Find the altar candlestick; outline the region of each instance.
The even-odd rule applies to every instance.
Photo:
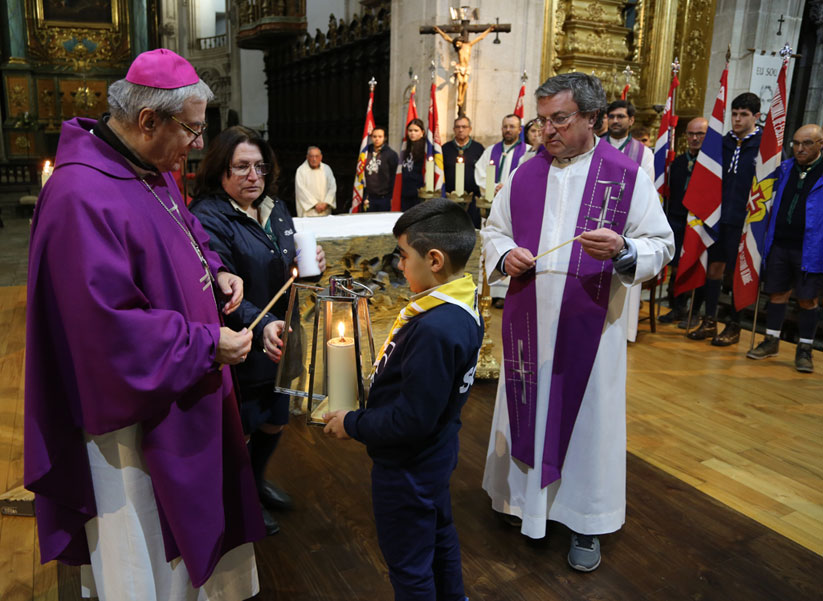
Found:
[[[429,156],[426,164],[425,181],[425,188],[426,192],[433,192],[434,188],[434,158]]]
[[[457,161],[455,167],[455,192],[458,196],[462,196],[465,191],[464,179],[465,181],[465,165],[464,160],[462,156],[458,156]]]
[[[44,165],[43,170],[41,174],[41,187],[44,187],[47,181],[51,175],[53,171],[53,167],[51,167],[50,161],[46,160]]]
[[[356,393],[356,372],[354,338],[345,336],[344,324],[339,322],[338,327],[339,337],[332,338],[327,343],[328,381],[328,402],[330,411],[345,410],[357,410]]]
[[[496,174],[494,161],[492,159],[487,167],[486,172],[485,200],[491,202],[494,198],[495,189],[496,185],[495,176]]]

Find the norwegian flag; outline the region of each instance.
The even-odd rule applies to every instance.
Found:
[[[434,190],[438,190],[442,187],[444,180],[443,156],[439,131],[438,116],[435,91],[436,93],[435,83],[431,84],[430,104],[428,115],[427,148],[427,159],[424,171],[428,168],[430,164],[434,164]]]
[[[738,310],[755,302],[758,296],[764,242],[772,205],[776,171],[780,164],[785,129],[786,89],[785,81],[789,58],[787,54],[778,75],[777,91],[772,99],[755,164],[755,174],[747,205],[747,216],[739,246],[733,284],[735,306]]]
[[[674,113],[674,92],[680,83],[677,76],[673,75],[671,84],[654,149],[655,186],[662,198],[668,198],[668,177],[669,167],[674,158],[674,151],[670,140],[670,136],[677,124],[678,118]]]
[[[397,167],[392,197],[391,206],[391,211],[401,211],[402,182],[402,168],[403,162],[399,161]],[[411,91],[406,118],[403,128],[403,140],[401,147],[404,145],[407,139],[407,134],[406,132],[409,122],[418,117],[415,100],[416,86],[413,86]]]
[[[367,109],[366,118],[356,168],[351,209],[349,213],[356,213],[360,211],[363,203],[363,197],[365,185],[365,169],[369,142],[369,138],[375,126],[373,113],[374,90],[372,86],[370,93]]]
[[[724,125],[728,72],[728,66],[724,70],[720,80],[721,86],[709,122],[709,126],[696,162],[683,202],[684,206],[697,216],[706,226],[714,228],[720,219],[721,203],[722,177],[722,134]]]
[[[722,133],[724,125],[728,69],[728,64],[721,77],[721,84],[710,120],[706,136],[700,150],[682,203],[690,212],[680,257],[674,291],[675,296],[703,285],[706,278],[707,249],[716,239],[715,227],[719,221],[721,204],[722,182]]]
[[[519,93],[513,113],[519,117],[522,121],[524,118],[524,102],[526,87],[524,82],[521,86]]]

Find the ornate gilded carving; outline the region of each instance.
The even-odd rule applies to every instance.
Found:
[[[17,78],[7,77],[9,107],[11,116],[16,116],[31,111],[29,96],[28,80],[24,78]]]
[[[99,80],[87,80],[67,79],[60,81],[61,114],[64,119],[77,116],[88,117],[97,117],[106,109],[106,82]]]

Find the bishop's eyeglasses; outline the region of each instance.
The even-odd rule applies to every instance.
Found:
[[[205,132],[207,125],[206,121],[199,124],[200,128],[200,132],[196,130],[184,122],[178,119],[173,115],[168,115],[171,119],[180,125],[190,133],[194,135],[192,143]]]

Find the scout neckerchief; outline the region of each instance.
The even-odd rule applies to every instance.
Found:
[[[467,273],[461,277],[416,296],[401,310],[391,328],[389,335],[379,351],[375,362],[375,366],[379,365],[382,358],[393,339],[406,323],[416,316],[445,303],[453,304],[462,308],[472,315],[478,325],[480,324],[480,318],[477,306],[477,288],[471,275]]]

